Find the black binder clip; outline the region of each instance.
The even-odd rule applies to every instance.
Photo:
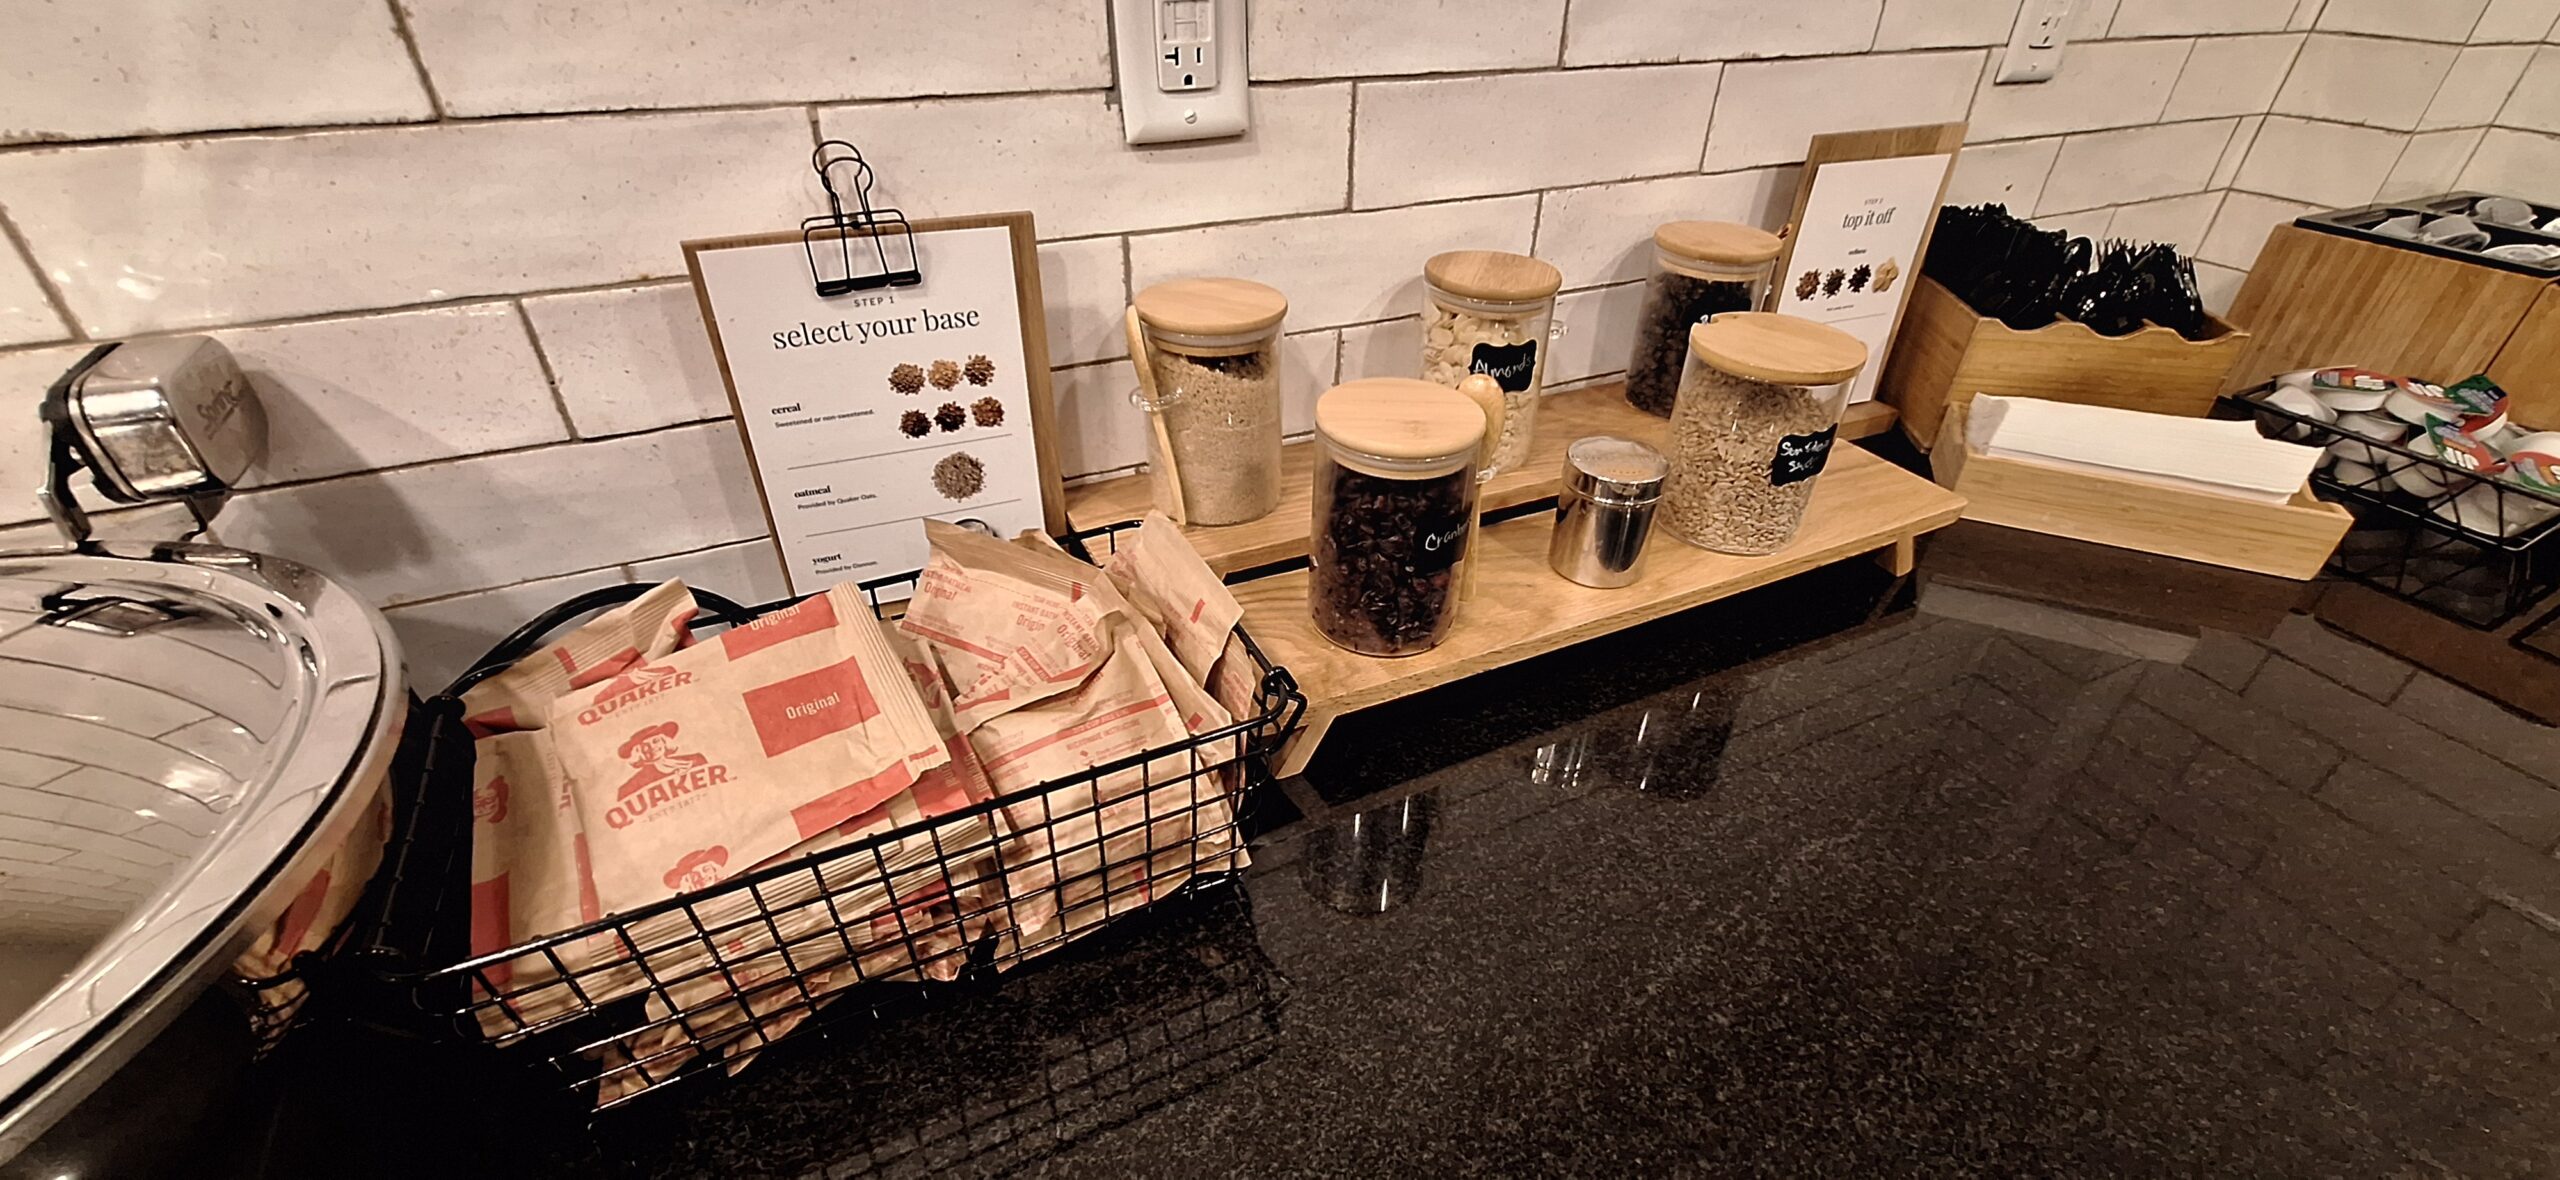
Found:
[[[826,140],[813,151],[813,167],[826,191],[831,213],[803,219],[802,237],[817,295],[826,298],[860,290],[917,285],[923,280],[916,263],[913,228],[897,208],[873,209],[868,196],[875,174],[856,147],[843,140]],[[831,172],[849,163],[853,168],[853,194],[858,210],[849,214]],[[816,248],[822,239],[832,241],[837,264],[833,278],[823,266]],[[857,270],[855,239],[867,241],[869,258],[862,259]],[[893,252],[903,256],[903,268],[892,263]]]

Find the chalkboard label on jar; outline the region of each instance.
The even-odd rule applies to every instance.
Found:
[[[1469,520],[1464,516],[1445,516],[1436,518],[1426,518],[1415,521],[1416,539],[1413,561],[1415,573],[1430,573],[1451,568],[1462,558],[1469,540]]]
[[[1770,482],[1773,487],[1780,487],[1810,479],[1822,472],[1834,443],[1837,430],[1835,426],[1813,434],[1784,436],[1780,441],[1770,467]]]
[[[1505,393],[1519,393],[1529,389],[1535,372],[1537,342],[1531,341],[1515,345],[1475,344],[1468,372],[1492,376]]]

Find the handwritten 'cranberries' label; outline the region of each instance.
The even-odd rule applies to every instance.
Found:
[[[1769,481],[1773,487],[1784,486],[1813,478],[1824,469],[1836,437],[1836,426],[1814,434],[1785,436],[1780,441],[1771,463]]]
[[[1416,573],[1430,573],[1450,568],[1462,558],[1469,540],[1471,522],[1465,514],[1423,517],[1414,522],[1416,540],[1413,563]]]
[[[1500,345],[1481,343],[1474,346],[1469,368],[1470,373],[1492,376],[1500,388],[1509,394],[1529,390],[1535,373],[1537,342],[1530,341],[1515,345]]]

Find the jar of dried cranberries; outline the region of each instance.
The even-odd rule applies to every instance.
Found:
[[[1309,608],[1314,625],[1327,639],[1349,650],[1372,656],[1405,656],[1429,649],[1446,638],[1459,607],[1463,565],[1475,527],[1478,489],[1476,465],[1489,422],[1484,411],[1461,393],[1429,382],[1402,378],[1373,378],[1346,383],[1323,394],[1316,404],[1317,449],[1314,467]]]

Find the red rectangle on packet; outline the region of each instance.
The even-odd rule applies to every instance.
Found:
[[[742,700],[767,757],[776,756],[812,741],[859,726],[880,712],[855,658],[849,659],[743,692]]]
[[[838,619],[831,596],[819,595],[790,608],[770,613],[721,634],[718,638],[727,657],[733,661],[784,642],[823,631],[836,626]]]

